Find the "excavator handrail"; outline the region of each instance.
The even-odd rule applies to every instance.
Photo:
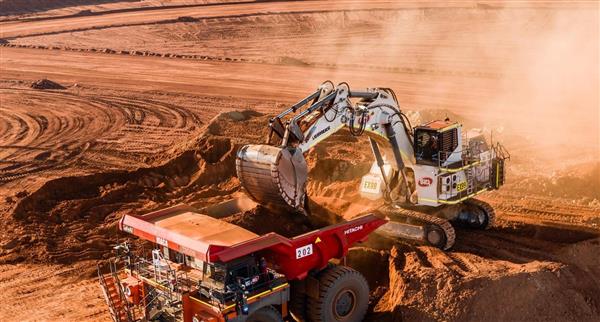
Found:
[[[511,156],[509,151],[499,142],[496,142],[496,143],[493,147],[494,150],[499,157],[503,159],[507,159],[510,160]]]

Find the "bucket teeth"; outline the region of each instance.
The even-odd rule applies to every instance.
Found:
[[[296,209],[302,209],[305,193],[305,186],[308,173],[308,169],[301,150],[289,148],[284,148],[267,145],[247,145],[238,150],[236,162],[236,171],[241,184],[252,199],[262,205],[269,207],[280,207]]]

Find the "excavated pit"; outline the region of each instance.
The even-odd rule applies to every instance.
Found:
[[[226,201],[242,196],[235,172],[235,155],[239,147],[248,143],[263,142],[268,116],[252,111],[222,113],[213,119],[193,142],[167,154],[152,161],[161,165],[130,171],[115,171],[49,180],[37,190],[10,195],[11,212],[4,217],[12,222],[7,232],[12,238],[0,243],[0,263],[78,263],[88,260],[98,260],[111,256],[111,248],[116,242],[131,237],[116,230],[117,221],[125,213],[139,214],[180,203],[189,204],[201,210],[216,204],[223,206],[209,214],[261,234],[273,231],[290,237],[352,217],[378,205],[360,198],[357,189],[361,176],[369,170],[371,158],[366,139],[341,132],[332,136],[306,155],[310,179],[308,185],[310,217],[288,212],[278,213],[249,203],[237,208]],[[600,242],[592,221],[582,226],[554,225],[552,221],[512,221],[514,208],[506,208],[506,199],[512,200],[518,188],[508,188],[484,198],[499,209],[498,225],[487,232],[459,230],[455,248],[450,253],[423,246],[414,246],[375,235],[365,244],[351,250],[346,263],[365,274],[371,288],[369,321],[478,321],[491,319],[540,321],[562,316],[570,320],[591,321],[600,313],[600,263],[596,255],[600,249]],[[553,217],[569,217],[574,206],[571,202],[565,209],[553,209]],[[519,200],[514,206],[525,210],[528,201]],[[545,216],[547,212],[531,212],[530,216]],[[581,207],[589,212],[596,208],[586,204]],[[91,270],[81,269],[83,275],[90,275]]]

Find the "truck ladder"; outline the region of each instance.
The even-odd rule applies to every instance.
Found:
[[[100,283],[104,296],[106,302],[109,308],[109,311],[114,322],[124,322],[129,321],[129,317],[126,305],[121,294],[121,290],[119,288],[118,277],[114,274],[102,274],[98,268],[98,274]]]

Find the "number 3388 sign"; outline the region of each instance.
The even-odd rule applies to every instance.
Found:
[[[296,249],[296,259],[298,259],[309,256],[310,255],[313,253],[313,246],[312,244],[308,244],[310,245],[303,246]]]

